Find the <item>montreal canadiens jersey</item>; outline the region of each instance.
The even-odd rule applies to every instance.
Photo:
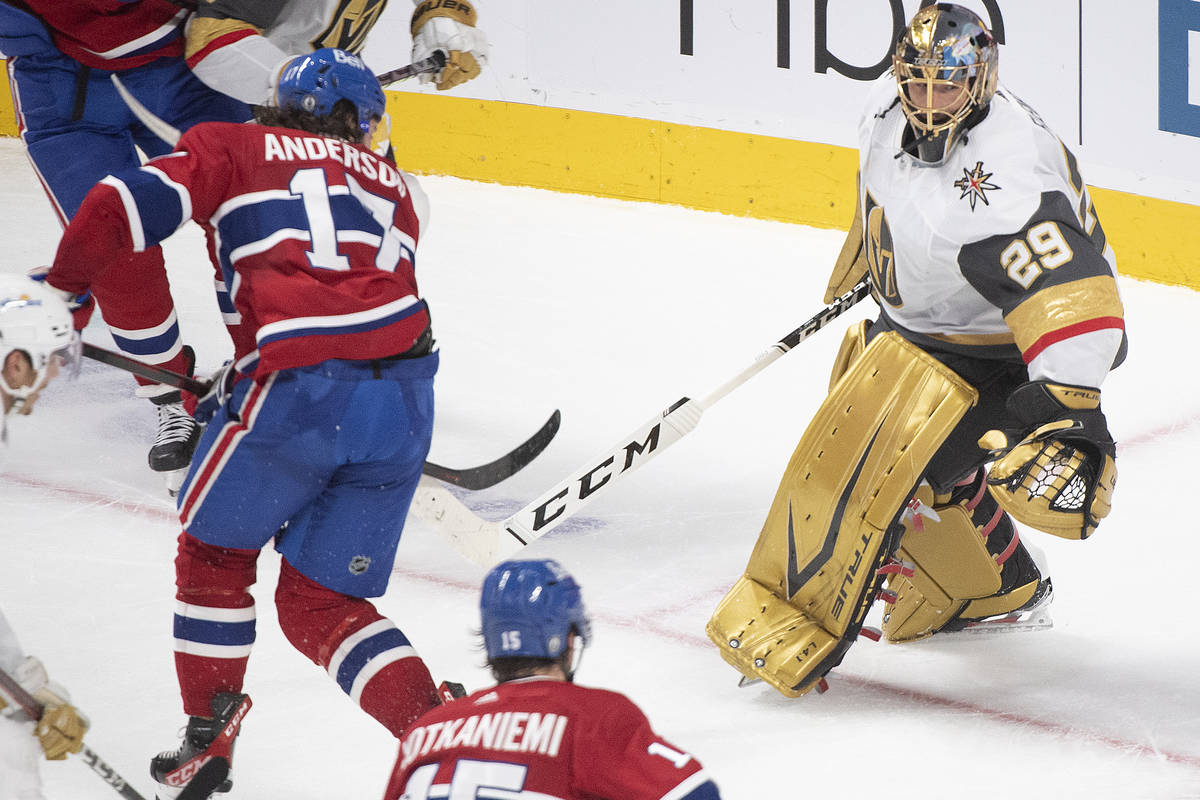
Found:
[[[334,47],[356,53],[362,49],[367,35],[387,5],[387,0],[210,0],[199,8],[189,25],[187,35],[187,60],[194,73],[210,87],[249,103],[264,104],[269,102],[274,81],[283,65],[294,55],[325,47]]]
[[[11,5],[32,11],[47,25],[53,45],[64,54],[89,67],[114,71],[132,68],[161,57],[183,55],[183,25],[187,18],[186,10],[165,0],[9,0]]]
[[[75,293],[86,289],[99,265],[120,264],[122,252],[139,251],[162,241],[191,219],[212,231],[223,280],[242,323],[231,327],[238,371],[253,375],[335,359],[374,359],[407,351],[430,324],[426,304],[418,295],[414,271],[416,246],[428,212],[428,201],[416,180],[364,147],[296,130],[248,124],[201,123],[184,134],[175,150],[138,168],[107,177],[89,194],[62,239],[50,278],[53,285]]]
[[[542,678],[528,678],[507,682],[428,711],[406,734],[384,800],[420,800],[451,797],[544,800],[661,800],[716,800],[719,792],[695,758],[655,735],[643,713],[623,694]]]
[[[1115,259],[1072,154],[1032,110],[1003,88],[996,92],[985,118],[965,134],[942,164],[934,167],[900,150],[906,126],[893,77],[887,73],[873,85],[859,131],[860,164],[859,199],[864,225],[864,248],[885,322],[918,345],[986,358],[1025,362],[1032,380],[1045,380],[1097,387],[1124,351],[1123,311],[1116,284]]]

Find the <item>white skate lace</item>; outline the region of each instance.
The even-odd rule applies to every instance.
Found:
[[[157,447],[178,442],[186,442],[197,424],[193,418],[184,410],[181,403],[158,405],[158,429],[153,446]]]

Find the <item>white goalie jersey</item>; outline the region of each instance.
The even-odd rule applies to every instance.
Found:
[[[362,49],[367,35],[387,6],[388,0],[213,0],[203,4],[189,21],[187,28],[187,60],[194,73],[210,87],[248,103],[267,104],[272,100],[278,73],[292,56],[325,47],[334,47],[356,53]]]
[[[930,165],[900,149],[907,122],[890,72],[874,83],[859,130],[860,164],[859,199],[864,228],[864,248],[885,322],[917,345],[991,359],[1025,362],[1031,379],[1097,387],[1123,354],[1124,326],[1112,248],[1108,244],[1073,156],[1033,110],[1003,88],[996,92],[984,119],[965,133],[942,164]]]

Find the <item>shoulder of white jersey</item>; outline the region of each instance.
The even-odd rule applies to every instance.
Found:
[[[959,173],[956,185],[968,200],[968,193],[974,190],[985,204],[973,204],[971,214],[966,215],[968,231],[963,240],[968,241],[1019,231],[1043,205],[1047,194],[1070,192],[1066,151],[1058,138],[1032,109],[1006,91],[1000,90],[992,100],[987,118],[969,132],[959,147],[956,163]],[[972,182],[980,188],[971,190]]]
[[[869,129],[874,119],[885,114],[891,107],[896,107],[898,113],[903,113],[899,109],[899,99],[897,85],[892,71],[888,69],[869,85],[862,109],[860,126],[865,129]]]

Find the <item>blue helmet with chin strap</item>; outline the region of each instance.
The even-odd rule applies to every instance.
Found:
[[[519,657],[555,659],[565,652],[569,632],[575,631],[585,646],[590,640],[591,626],[583,605],[580,589],[574,579],[555,560],[508,560],[493,568],[484,581],[480,602],[482,629],[488,659]]]
[[[323,48],[292,59],[283,69],[276,90],[276,102],[280,108],[304,111],[319,116],[328,116],[339,100],[348,100],[357,109],[359,126],[364,134],[369,132],[371,119],[383,117],[385,109],[385,95],[379,82],[361,58],[349,52],[334,48]]]

